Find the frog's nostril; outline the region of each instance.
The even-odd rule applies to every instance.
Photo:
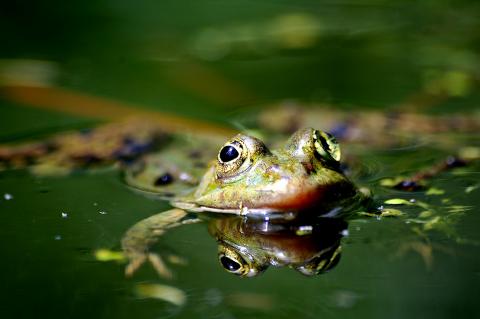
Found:
[[[222,148],[219,155],[221,161],[223,162],[227,162],[231,161],[235,159],[239,156],[239,153],[235,147],[231,145],[227,145]]]
[[[223,267],[229,271],[235,272],[236,271],[239,269],[240,269],[241,265],[233,260],[225,256],[220,257],[220,261]]]

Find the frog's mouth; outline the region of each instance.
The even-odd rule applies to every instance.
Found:
[[[230,214],[234,215],[245,216],[256,218],[267,219],[280,219],[291,220],[295,218],[298,212],[292,211],[283,211],[278,209],[270,208],[250,208],[246,207],[238,208],[221,208],[209,206],[198,205],[194,203],[190,202],[177,202],[173,201],[172,205],[178,208],[194,212],[207,213],[209,212],[214,213]]]

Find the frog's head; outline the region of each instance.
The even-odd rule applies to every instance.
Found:
[[[297,131],[282,147],[272,151],[260,140],[251,136],[240,134],[232,138],[220,148],[216,161],[211,165],[193,194],[175,204],[182,208],[200,211],[213,211],[239,213],[247,210],[251,212],[295,212],[313,208],[326,212],[338,206],[343,200],[353,197],[358,193],[356,188],[343,174],[339,168],[340,154],[340,148],[334,137],[327,133],[314,129],[308,128]]]

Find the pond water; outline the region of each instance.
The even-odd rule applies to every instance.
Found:
[[[162,120],[165,126],[183,123],[182,130],[245,130],[253,127],[251,119],[267,106],[283,104],[328,105],[345,113],[378,111],[389,115],[388,122],[404,111],[448,116],[457,112],[478,121],[480,97],[479,1],[401,1],[366,0],[333,2],[324,0],[238,1],[234,3],[206,0],[190,1],[139,1],[28,1],[3,3],[0,13],[0,144],[40,139],[60,131],[85,129],[138,112]],[[462,146],[480,147],[477,131],[430,136],[417,142],[377,147],[376,142],[409,132],[417,127],[408,121],[389,129],[388,125],[362,144],[342,144],[354,183],[372,189],[377,205],[401,210],[405,215],[394,217],[358,216],[348,219],[348,236],[342,237],[342,259],[330,272],[309,278],[292,269],[271,267],[256,278],[240,278],[224,271],[218,262],[217,245],[204,223],[181,226],[166,233],[154,250],[184,258],[186,262],[168,262],[175,278],[163,280],[148,263],[130,278],[124,277],[124,262],[99,261],[95,254],[100,248],[118,252],[124,231],[140,220],[172,207],[167,203],[131,190],[124,182],[121,172],[112,168],[81,172],[61,177],[36,177],[26,169],[4,170],[0,165],[0,239],[3,257],[0,266],[0,318],[359,318],[480,318],[477,299],[480,294],[480,168],[478,163],[443,172],[429,181],[430,191],[406,192],[380,186],[382,179],[412,174],[457,153]],[[168,285],[171,301],[145,296],[157,285]],[[292,124],[291,117],[277,118],[275,111],[267,125]],[[377,129],[379,117],[363,118],[370,129]],[[384,204],[391,200],[405,200],[413,205]]]
[[[416,171],[420,166],[444,157],[446,152],[422,147],[363,152],[362,164],[368,173],[355,177],[360,185],[368,186],[375,192],[378,205],[391,198],[414,199],[428,204],[444,225],[419,233],[430,217],[416,224],[425,208],[401,206],[407,216],[395,217],[358,217],[348,221],[349,234],[342,239],[342,256],[339,264],[328,273],[307,277],[291,269],[270,267],[266,272],[254,278],[239,278],[224,271],[219,264],[215,240],[208,233],[206,224],[185,225],[166,233],[154,250],[177,255],[187,260],[185,264],[169,264],[175,276],[172,280],[161,279],[150,265],[145,265],[131,278],[125,278],[123,263],[97,261],[93,252],[103,248],[118,250],[124,231],[141,219],[169,208],[167,203],[146,197],[127,188],[119,171],[112,169],[91,173],[81,173],[66,177],[36,177],[24,170],[5,171],[0,174],[0,209],[2,217],[2,230],[0,234],[4,256],[0,268],[2,287],[2,318],[27,318],[39,315],[50,318],[132,318],[245,318],[249,317],[310,318],[324,317],[425,318],[475,317],[479,313],[476,301],[480,287],[479,226],[478,165],[442,173],[430,183],[433,187],[445,193],[429,195],[425,192],[403,192],[380,187],[379,179]],[[178,288],[186,295],[186,301],[181,305],[137,294],[140,285],[162,284]]]

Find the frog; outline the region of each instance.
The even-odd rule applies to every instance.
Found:
[[[162,277],[171,277],[171,273],[159,255],[150,251],[150,247],[169,229],[187,224],[201,222],[204,214],[239,216],[246,219],[289,221],[319,217],[340,217],[362,207],[368,206],[372,197],[367,189],[357,187],[343,172],[340,164],[341,156],[340,145],[332,134],[312,128],[304,128],[296,131],[283,145],[271,150],[260,139],[250,135],[239,134],[230,139],[220,148],[215,159],[210,162],[197,185],[184,194],[170,196],[169,201],[173,208],[147,218],[133,225],[125,234],[122,240],[122,248],[129,261],[124,273],[130,277],[144,262],[149,261]],[[226,264],[225,259],[220,258],[221,264]]]
[[[346,112],[337,107],[315,107],[299,105],[280,107],[274,109],[265,109],[253,119],[252,127],[259,131],[267,145],[274,145],[272,154],[290,156],[284,145],[275,143],[285,136],[310,125],[319,126],[333,134],[342,144],[342,163],[326,160],[321,161],[332,171],[339,171],[353,180],[358,180],[376,190],[378,207],[389,209],[361,215],[373,217],[403,216],[415,232],[419,232],[418,224],[423,231],[437,229],[444,230],[443,224],[452,224],[449,211],[444,217],[423,202],[411,203],[410,193],[426,192],[429,197],[445,192],[441,189],[431,188],[430,180],[448,170],[475,165],[480,158],[480,149],[475,134],[480,127],[478,114],[460,114],[436,117],[400,111],[394,112]],[[211,123],[204,125],[189,125],[181,130],[174,130],[155,114],[150,116],[126,119],[119,122],[106,123],[95,128],[74,132],[60,133],[41,141],[26,142],[0,146],[0,171],[14,169],[28,169],[36,177],[76,174],[86,172],[102,172],[103,168],[110,166],[124,176],[127,185],[136,191],[169,201],[176,208],[153,221],[157,234],[148,230],[138,233],[138,247],[148,248],[147,242],[155,240],[170,228],[196,221],[205,213],[243,215],[267,218],[295,216],[298,211],[313,211],[316,204],[289,208],[262,206],[223,207],[221,199],[201,204],[194,190],[201,185],[207,186],[203,174],[216,165],[208,162],[217,152],[218,145],[223,144],[225,130],[215,130]],[[419,148],[428,144],[449,156],[429,166],[416,166],[409,172],[377,177],[372,176],[372,172],[390,163],[386,162],[375,163],[374,153],[392,150]],[[157,257],[149,252],[140,254],[133,265],[149,260],[166,274],[162,259]],[[401,202],[404,207],[417,205],[419,219],[395,209],[399,205],[388,207],[393,202]],[[324,202],[313,215],[328,212],[335,216],[336,209],[328,210]],[[475,181],[468,183],[465,193],[469,193],[479,188]],[[233,182],[230,194],[243,189],[240,182]],[[452,205],[450,197],[439,198],[438,205]],[[382,193],[388,197],[402,197],[378,201]],[[344,203],[357,204],[356,195],[351,192],[353,200]],[[258,179],[268,186],[268,179],[261,175]],[[326,153],[333,157],[338,153],[330,149]],[[334,207],[337,200],[331,199],[332,207],[337,208],[342,206]],[[458,138],[461,133],[467,133],[466,138]],[[349,198],[342,190],[340,197]],[[379,184],[383,189],[374,188]],[[237,129],[229,129],[228,134]],[[324,138],[328,145],[329,138]]]

